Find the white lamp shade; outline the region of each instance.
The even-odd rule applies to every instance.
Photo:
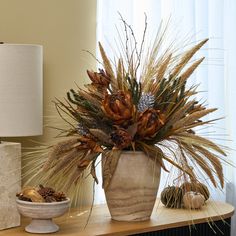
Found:
[[[43,52],[41,45],[0,44],[0,137],[32,136],[42,134],[43,113],[42,108],[42,102],[43,98],[42,93],[42,78],[43,74],[42,70]]]

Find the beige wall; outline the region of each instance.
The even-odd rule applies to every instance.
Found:
[[[81,86],[86,80],[86,68],[96,68],[96,62],[86,53],[81,50],[85,49],[95,53],[96,41],[96,0],[0,0],[0,41],[11,43],[22,43],[39,44],[43,45],[44,51],[44,112],[45,120],[44,124],[48,124],[46,118],[53,118],[55,110],[51,102],[55,97],[61,98],[65,95],[66,91],[75,86],[74,81]],[[51,140],[55,133],[46,129],[43,136],[37,138],[37,140],[46,142]],[[27,138],[14,139],[20,142],[25,146],[31,145]]]

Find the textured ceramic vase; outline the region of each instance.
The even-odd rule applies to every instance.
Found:
[[[106,190],[105,193],[107,203],[111,216],[113,220],[122,221],[142,221],[150,219],[151,214],[154,206],[159,185],[160,179],[161,167],[150,158],[149,158],[142,152],[124,151],[121,155],[116,169],[109,186]]]
[[[29,202],[16,199],[17,207],[17,208],[20,214],[24,216],[32,218],[32,220],[30,224],[25,227],[25,231],[29,232],[30,233],[50,233],[57,232],[59,229],[58,225],[55,224],[52,220],[52,218],[58,217],[63,215],[64,213],[68,211],[69,207],[69,203],[70,201],[68,198],[66,201],[47,203],[45,203]]]

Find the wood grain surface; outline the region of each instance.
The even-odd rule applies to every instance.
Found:
[[[129,235],[137,233],[156,231],[164,229],[185,226],[194,223],[201,223],[209,221],[214,221],[231,217],[234,212],[234,208],[229,204],[220,202],[208,201],[206,205],[200,210],[171,209],[165,208],[158,200],[156,204],[150,220],[142,222],[120,222],[111,220],[108,209],[106,205],[98,205],[94,206],[92,215],[85,230],[84,228],[89,212],[89,208],[78,211],[78,209],[71,209],[70,213],[63,216],[54,221],[60,226],[60,231],[54,235],[67,235],[73,236],[77,235],[82,236],[107,235]],[[23,217],[21,227],[0,231],[0,236],[30,236],[24,230],[25,225],[29,222],[29,219],[24,219]],[[43,234],[46,235],[53,235],[51,234]]]

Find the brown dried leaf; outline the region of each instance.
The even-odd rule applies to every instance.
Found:
[[[94,181],[98,184],[99,183],[96,173],[96,166],[95,165],[96,159],[94,160],[93,161],[91,165],[90,173],[94,179]]]
[[[127,131],[132,138],[134,137],[137,131],[138,127],[138,123],[135,123],[131,125],[127,128]]]
[[[109,187],[110,182],[112,179],[113,175],[115,171],[121,154],[121,150],[117,149],[112,149],[114,150],[105,151],[102,156],[102,166],[103,184],[103,188],[106,189]]]
[[[113,145],[113,143],[110,138],[111,137],[102,130],[100,129],[89,129],[90,133],[100,141],[101,143],[106,144]]]
[[[83,97],[85,99],[89,101],[90,103],[99,108],[101,107],[101,104],[102,100],[98,100],[95,96],[94,98],[94,95],[88,92],[81,89],[79,91],[79,95]]]

